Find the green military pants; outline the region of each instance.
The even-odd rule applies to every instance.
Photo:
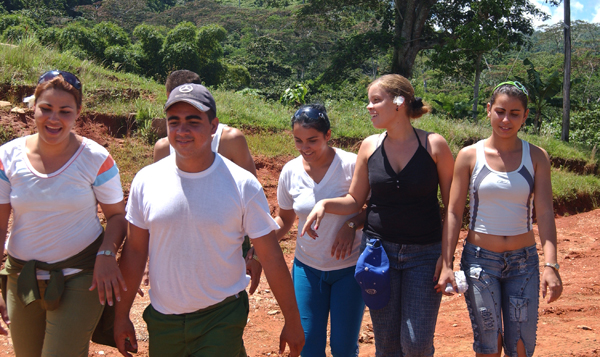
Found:
[[[149,356],[154,357],[182,357],[186,356],[201,357],[247,357],[242,339],[249,311],[248,295],[245,290],[234,296],[230,297],[219,303],[204,309],[191,313],[176,315],[162,314],[149,305],[144,312],[143,317],[147,324],[149,335]]]

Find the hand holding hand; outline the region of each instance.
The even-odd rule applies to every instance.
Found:
[[[453,269],[445,267],[444,266],[441,270],[438,282],[435,288],[436,292],[441,293],[447,296],[452,296],[454,293],[446,293],[445,288],[449,282],[452,286],[454,291],[457,292],[458,290]]]

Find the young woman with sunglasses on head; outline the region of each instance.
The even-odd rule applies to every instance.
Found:
[[[474,333],[474,350],[477,356],[500,356],[503,348],[506,356],[516,357],[533,356],[536,341],[540,284],[539,263],[532,223],[532,213],[534,204],[545,261],[541,285],[544,298],[549,288],[548,303],[558,299],[562,291],[562,285],[558,271],[555,227],[551,184],[550,163],[547,152],[519,138],[518,131],[525,123],[528,113],[528,92],[519,82],[503,82],[496,87],[487,106],[487,113],[492,129],[491,136],[461,150],[457,156],[450,196],[448,219],[445,223],[443,246],[443,268],[437,288],[441,292],[449,282],[456,289],[453,271],[453,258],[461,226],[467,193],[470,198],[470,222],[461,262],[469,287],[465,294]]]
[[[71,132],[81,111],[82,101],[81,83],[76,76],[68,72],[53,70],[40,76],[35,92],[35,106],[34,119],[38,133],[10,141],[0,147],[0,245],[3,251],[11,210],[14,217],[7,249],[9,254],[2,272],[3,282],[0,312],[4,321],[9,325],[16,356],[87,356],[90,337],[102,314],[105,301],[113,305],[113,294],[120,300],[120,289],[127,289],[115,260],[115,254],[126,233],[125,211],[118,169],[108,152],[95,142]],[[98,202],[106,219],[105,231],[97,215]],[[6,330],[0,328],[0,333],[7,334]]]
[[[340,215],[326,215],[323,219],[326,225],[315,239],[303,234],[297,236],[293,273],[294,287],[306,340],[301,356],[325,356],[328,317],[331,313],[331,330],[330,343],[332,356],[358,356],[358,338],[364,310],[364,304],[359,286],[354,278],[354,272],[359,253],[361,232],[357,230],[363,226],[365,214],[360,212],[362,207],[358,207],[355,211]],[[292,131],[296,147],[301,155],[284,165],[279,179],[278,192],[279,214],[275,219],[281,228],[276,233],[280,240],[290,229],[298,215],[300,227],[318,200],[331,197],[338,197],[348,192],[354,171],[357,155],[329,146],[328,142],[331,137],[330,123],[324,106],[314,104],[301,107],[292,118]]]
[[[343,197],[320,200],[307,218],[302,231],[314,236],[326,225],[324,218],[328,214],[346,214],[360,210],[370,193],[361,247],[365,249],[366,241],[374,238],[380,240],[389,260],[390,274],[390,297],[384,307],[371,310],[377,356],[430,356],[434,354],[433,339],[438,311],[442,295],[433,289],[441,268],[441,249],[442,227],[440,209],[437,196],[439,187],[444,205],[448,202],[453,166],[453,158],[445,139],[439,135],[412,128],[411,121],[430,111],[420,98],[414,97],[414,89],[406,78],[395,74],[382,76],[368,86],[369,103],[367,107],[374,127],[387,130],[383,134],[370,136],[363,141],[359,150],[355,171],[348,194]]]

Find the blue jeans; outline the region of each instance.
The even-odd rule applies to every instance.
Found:
[[[435,291],[434,286],[438,283],[434,279],[436,263],[441,254],[441,243],[437,243],[425,245],[405,245],[381,241],[389,260],[390,268],[391,292],[390,301],[384,308],[371,311],[376,349],[376,356],[402,356],[407,357],[434,356],[433,340],[442,294]],[[364,233],[360,252],[364,250],[368,235]]]
[[[365,306],[362,297],[360,288],[354,277],[355,266],[343,269],[330,271],[323,271],[310,267],[295,259],[292,273],[295,292],[306,342],[301,353],[302,356],[312,357],[325,356],[328,317],[331,313],[331,333],[330,338],[331,352],[333,356],[353,357],[358,355],[358,338]]]
[[[535,245],[521,249],[499,253],[488,251],[466,241],[464,248],[461,263],[461,268],[464,272],[469,286],[465,296],[472,324],[474,336],[473,351],[483,354],[492,354],[498,352],[498,336],[504,331],[503,342],[505,355],[510,357],[517,356],[517,344],[519,339],[523,340],[527,356],[533,356],[536,340],[539,299],[539,259]]]

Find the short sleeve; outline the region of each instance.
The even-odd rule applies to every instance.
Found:
[[[126,220],[130,223],[140,228],[145,229],[149,229],[144,218],[143,202],[142,189],[142,185],[140,176],[141,172],[136,175],[136,176],[132,182],[129,195],[128,200],[126,207]]]
[[[243,224],[246,234],[252,239],[261,237],[280,227],[271,216],[269,206],[262,187],[259,189],[245,204]]]
[[[95,180],[92,185],[96,198],[100,203],[109,204],[114,204],[123,201],[123,192],[118,168],[112,157],[109,154],[98,171]]]
[[[289,178],[290,170],[285,170],[285,166],[279,178],[277,190],[277,194],[278,204],[281,209],[288,210],[293,210],[293,198],[290,192],[289,182]]]
[[[10,203],[10,197],[11,187],[10,182],[6,174],[4,166],[0,158],[0,204],[6,204]]]

